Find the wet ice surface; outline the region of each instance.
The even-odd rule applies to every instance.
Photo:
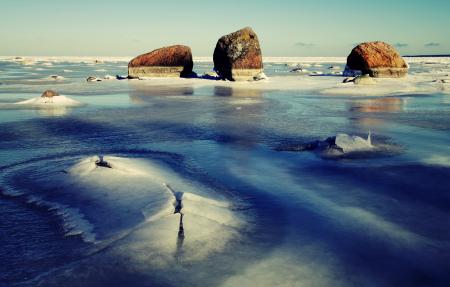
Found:
[[[233,83],[194,79],[85,82],[87,76],[126,74],[126,63],[118,59],[103,62],[42,59],[19,63],[15,59],[1,62],[0,89],[0,231],[0,286],[280,286],[446,286],[449,280],[450,244],[449,152],[450,104],[447,82],[435,81],[448,78],[448,59],[410,59],[411,75],[403,80],[379,80],[374,88],[341,83],[342,77],[289,73],[291,69],[299,65],[310,71],[328,74],[343,68],[344,61],[337,59],[285,59],[281,64],[271,60],[265,67],[270,80],[254,83]],[[58,107],[10,106],[38,97],[45,89],[52,89],[84,105]],[[327,157],[320,151],[303,149],[310,143],[324,141],[333,136],[340,152]],[[194,69],[201,73],[211,70],[211,63],[201,61]],[[65,79],[49,80],[49,75],[61,75]],[[183,230],[179,226],[183,213]],[[371,142],[366,141],[370,130]]]

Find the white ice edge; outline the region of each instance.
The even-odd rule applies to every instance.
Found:
[[[450,93],[450,85],[447,83],[438,83],[433,81],[442,77],[433,73],[418,75],[412,75],[402,78],[379,78],[375,79],[376,85],[357,85],[352,82],[348,83],[342,83],[344,77],[338,76],[317,76],[301,75],[279,76],[273,76],[269,79],[258,81],[245,81],[241,82],[219,81],[194,78],[189,79],[177,78],[154,78],[147,80],[140,80],[130,81],[129,86],[137,88],[143,88],[155,86],[180,87],[186,86],[196,88],[210,86],[231,88],[234,94],[241,94],[245,97],[246,93],[239,93],[242,91],[250,91],[293,90],[301,92],[313,92],[316,94],[325,96],[329,95],[358,96],[387,96],[409,94],[417,94]]]
[[[96,243],[96,235],[93,231],[94,227],[89,221],[85,219],[84,215],[80,212],[78,208],[74,208],[64,204],[61,204],[44,200],[36,196],[31,195],[27,197],[27,203],[35,204],[37,206],[42,206],[47,207],[49,211],[54,211],[63,221],[63,227],[65,232],[65,236],[71,236],[80,235],[83,241],[90,243]]]
[[[79,209],[71,207],[67,205],[45,200],[33,194],[29,195],[23,192],[11,189],[7,184],[0,182],[2,185],[1,193],[7,196],[16,197],[23,197],[28,204],[32,204],[36,206],[47,208],[49,211],[53,211],[62,219],[65,236],[69,236],[80,235],[83,241],[90,243],[97,243],[96,239],[96,235],[93,231],[94,227],[89,221],[85,219],[84,215],[80,213]]]
[[[12,104],[14,105],[18,105],[38,107],[69,107],[80,106],[84,104],[80,102],[63,95],[59,95],[61,96],[49,97],[51,98],[43,97],[36,97],[26,100],[14,103]]]

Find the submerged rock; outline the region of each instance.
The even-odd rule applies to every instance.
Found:
[[[257,35],[249,26],[233,33],[224,36],[219,39],[216,45],[213,56],[214,64],[214,68],[220,77],[232,81],[244,81],[253,80],[255,76],[263,71],[262,55]]]
[[[298,145],[292,145],[282,146],[276,149],[282,151],[313,151],[318,152],[324,156],[342,156],[351,153],[358,152],[371,151],[376,148],[372,145],[371,136],[370,132],[366,140],[358,136],[352,136],[340,133],[335,136],[331,137],[324,140],[318,140]]]
[[[96,166],[99,167],[112,168],[112,166],[106,161],[105,161],[103,156],[101,155],[99,155],[98,158],[99,159],[95,161]]]
[[[64,80],[65,78],[61,76],[57,75],[53,75],[49,76],[50,79],[59,80]]]
[[[347,64],[345,69],[344,76],[354,76],[360,74],[368,74],[372,77],[402,77],[406,75],[408,71],[408,66],[404,60],[396,50],[394,47],[386,43],[379,41],[374,42],[368,42],[357,45],[351,52],[347,58]]]
[[[59,93],[53,90],[47,90],[43,92],[41,96],[41,97],[46,98],[51,98],[57,96],[59,96]]]
[[[376,83],[374,79],[367,74],[363,75],[361,75],[354,78],[353,80],[354,84],[361,85],[375,85]]]
[[[303,72],[303,68],[299,67],[293,69],[291,69],[290,72],[297,72],[295,73]]]
[[[88,82],[97,82],[102,81],[102,79],[92,76],[90,76],[85,80]]]
[[[164,47],[136,57],[129,62],[128,67],[128,73],[129,77],[134,78],[157,77],[188,77],[192,74],[193,63],[191,50],[189,47],[181,45],[173,45],[175,46]]]

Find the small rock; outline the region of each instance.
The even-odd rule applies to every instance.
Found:
[[[48,77],[51,79],[58,80],[64,80],[64,77],[57,75],[52,75]]]
[[[449,80],[443,79],[435,79],[437,80],[433,80],[432,82],[437,83],[449,83]]]
[[[98,82],[103,80],[101,79],[96,77],[90,76],[85,80],[88,82]]]
[[[338,66],[329,66],[328,69],[333,70],[339,70],[342,69]]]
[[[103,156],[102,155],[98,155],[99,159],[96,161],[95,162],[96,166],[100,167],[111,168],[113,167],[106,161],[105,161]]]
[[[289,71],[291,72],[294,72],[299,73],[300,72],[304,72],[304,70],[300,67],[296,68],[293,69]]]
[[[347,77],[341,82],[344,83],[354,82],[355,78],[353,77]]]
[[[119,80],[125,80],[130,78],[128,76],[124,76],[116,75],[116,79]]]
[[[46,98],[51,98],[57,96],[59,96],[59,93],[53,90],[47,90],[43,92],[41,96],[41,97]]]
[[[114,80],[117,78],[115,76],[109,75],[105,75],[103,79],[108,80]]]

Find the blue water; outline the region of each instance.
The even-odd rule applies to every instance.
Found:
[[[0,276],[0,286],[361,286],[447,286],[450,281],[450,166],[450,102],[447,93],[388,96],[326,96],[300,90],[267,90],[208,84],[159,85],[144,87],[125,81],[84,82],[89,75],[126,74],[126,63],[55,63],[46,70],[34,70],[39,64],[29,67],[3,61],[0,65],[0,102],[9,103],[38,96],[48,87],[88,105],[55,113],[38,109],[0,109]],[[179,176],[244,204],[246,213],[250,214],[249,229],[241,230],[238,238],[200,260],[178,261],[169,265],[158,265],[158,251],[145,246],[152,237],[133,236],[143,221],[133,206],[111,200],[99,201],[73,189],[63,189],[53,177],[85,157],[99,154],[159,161],[172,168]],[[370,130],[374,144],[385,147],[383,151],[331,158],[314,151],[294,152],[288,148],[342,133],[366,137]],[[99,239],[105,240],[116,230],[131,230],[131,235],[106,245],[85,241],[81,233],[69,235],[60,211],[33,197],[77,209],[92,226]],[[287,65],[272,64],[266,67],[267,76],[293,77]],[[63,75],[67,79],[59,82],[40,80],[52,74]],[[196,64],[195,69],[201,72],[211,70],[212,63]],[[133,195],[131,181],[123,192]],[[422,71],[425,67],[412,65],[412,71]],[[146,255],[131,251],[137,245]],[[343,65],[338,63],[325,63],[321,69],[325,71],[328,65]],[[196,246],[194,250],[203,251],[207,246]],[[64,75],[63,69],[74,71]]]

